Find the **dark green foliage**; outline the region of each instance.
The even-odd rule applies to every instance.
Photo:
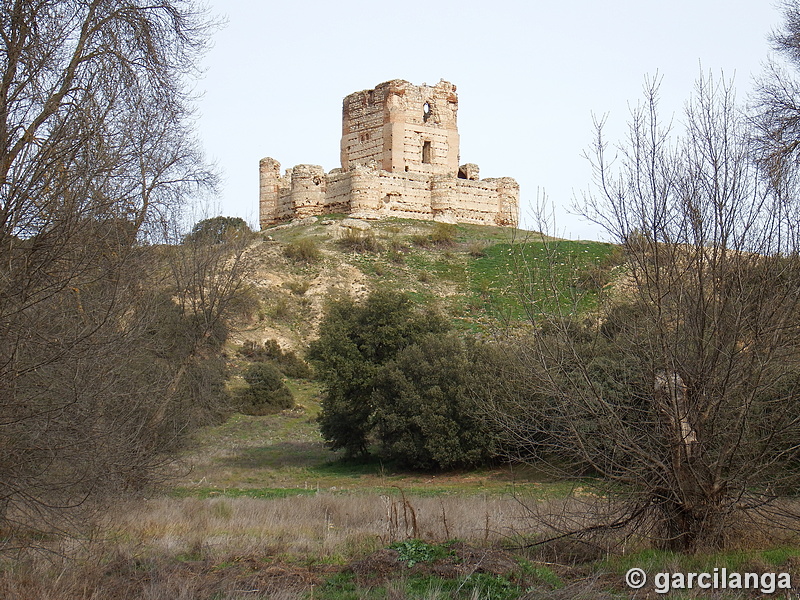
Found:
[[[297,356],[296,352],[289,350],[283,350],[275,339],[269,339],[261,346],[251,341],[245,342],[239,353],[251,361],[266,362],[270,363],[283,373],[286,377],[295,378],[306,379],[311,377],[312,372],[308,364]]]
[[[418,469],[444,469],[473,466],[486,463],[494,454],[495,439],[492,431],[486,424],[474,397],[479,388],[474,384],[482,372],[481,347],[474,343],[466,343],[454,333],[429,335],[401,351],[394,360],[386,364],[376,379],[372,401],[376,409],[373,417],[384,456],[401,465]]]
[[[391,544],[389,548],[397,551],[399,555],[398,559],[407,563],[409,569],[419,562],[435,562],[433,561],[455,555],[454,551],[446,545],[438,544],[431,544],[419,539],[413,538]]]
[[[233,238],[241,236],[247,236],[253,233],[251,229],[245,221],[238,217],[230,217],[218,216],[199,221],[185,238],[185,243],[203,243],[210,244],[223,243],[229,241]]]
[[[262,415],[274,413],[294,406],[294,401],[291,393],[283,381],[281,372],[275,367],[268,363],[253,363],[246,371],[243,376],[249,387],[241,394],[241,410],[244,414],[253,415]]]
[[[476,343],[463,341],[455,333],[448,333],[448,324],[437,314],[416,309],[408,296],[397,292],[375,292],[361,304],[348,299],[331,302],[321,326],[320,338],[312,344],[309,354],[325,387],[320,424],[323,435],[333,449],[344,449],[349,455],[366,454],[371,441],[378,441],[382,456],[403,466],[421,469],[444,469],[485,463],[493,455],[494,437],[474,406],[474,395],[485,385],[477,385],[478,379],[484,377],[479,356],[485,347]]]
[[[371,294],[364,302],[359,304],[349,298],[332,301],[328,306],[320,328],[320,337],[310,345],[308,357],[314,364],[326,390],[320,422],[323,435],[333,449],[345,449],[349,455],[366,454],[373,410],[372,394],[375,380],[382,366],[391,360],[403,349],[419,340],[427,334],[445,332],[447,323],[436,312],[416,310],[409,296],[397,292],[379,291]]]
[[[320,598],[334,600],[364,600],[392,598],[450,598],[460,600],[468,600],[476,598],[483,600],[515,600],[524,596],[524,590],[519,584],[502,575],[494,575],[490,573],[476,572],[472,568],[468,573],[454,578],[419,573],[412,571],[396,583],[386,586],[366,585],[362,587],[352,572],[343,572],[326,578],[324,582],[318,589]]]

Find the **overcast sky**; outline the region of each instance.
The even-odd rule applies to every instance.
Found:
[[[622,131],[631,106],[641,98],[645,76],[661,75],[664,115],[679,115],[700,71],[734,77],[739,99],[745,100],[771,51],[768,35],[781,24],[781,14],[774,0],[547,0],[507,1],[443,0],[379,2],[354,0],[259,2],[240,0],[212,0],[211,13],[228,19],[204,62],[205,76],[199,83],[198,130],[208,157],[219,165],[224,180],[210,213],[242,217],[255,226],[258,219],[258,161],[268,155],[278,160],[284,169],[301,163],[320,164],[327,170],[339,167],[342,98],[391,79],[405,79],[416,85],[447,80],[458,86],[461,163],[478,163],[482,177],[515,177],[520,184],[523,222],[531,223],[529,216],[538,193],[545,192],[558,211],[558,234],[573,238],[601,239],[598,229],[565,211],[574,197],[590,187],[591,172],[582,154],[591,142],[593,115],[608,115],[609,132],[616,138]]]

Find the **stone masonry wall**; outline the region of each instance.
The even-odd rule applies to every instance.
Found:
[[[347,170],[357,165],[367,166],[373,161],[380,169],[391,172],[419,172],[455,175],[458,167],[459,153],[459,141],[456,118],[458,102],[454,85],[442,80],[435,86],[415,86],[403,80],[391,80],[372,89],[351,94],[343,100],[343,121],[341,145],[341,168]],[[426,156],[424,150],[426,141],[430,146]]]
[[[260,161],[260,220],[262,228],[286,219],[335,212],[349,213],[364,218],[379,218],[388,216],[500,225],[515,225],[518,220],[519,186],[512,178],[479,179],[477,164],[459,165],[459,137],[457,129],[458,100],[455,86],[443,80],[434,86],[415,86],[403,80],[393,80],[346,97],[343,102],[343,124],[341,144],[341,168],[327,173],[318,165],[298,165],[281,176],[279,163],[270,157]]]

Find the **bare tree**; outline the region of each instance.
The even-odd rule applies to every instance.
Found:
[[[619,530],[665,547],[684,551],[725,545],[748,518],[777,520],[787,506],[780,499],[797,484],[800,451],[800,263],[796,222],[783,197],[775,194],[756,167],[750,133],[728,85],[702,78],[686,108],[683,135],[676,135],[659,117],[657,81],[647,84],[644,102],[632,111],[628,136],[611,159],[600,122],[590,158],[594,167],[596,190],[584,196],[581,208],[585,215],[599,224],[625,249],[626,260],[596,320],[573,312],[536,310],[537,299],[531,299],[535,333],[515,346],[514,369],[505,394],[496,393],[498,412],[511,442],[531,459],[594,475],[600,490],[592,496],[598,520],[587,529],[584,522],[572,532]],[[548,271],[526,272],[547,281]]]
[[[8,0],[0,5],[0,320],[0,526],[14,522],[44,522],[53,515],[114,489],[140,487],[171,442],[145,426],[162,409],[172,376],[160,366],[176,348],[158,332],[174,307],[159,262],[164,256],[146,242],[158,238],[188,193],[214,186],[214,174],[206,167],[192,133],[189,82],[211,29],[203,13],[190,2],[167,0],[146,3],[135,0]]]
[[[172,424],[171,430],[178,430],[186,421],[187,414],[198,413],[193,422],[203,421],[203,413],[208,414],[220,409],[212,395],[209,399],[211,404],[203,407],[197,400],[202,394],[190,395],[192,402],[177,412],[168,408],[180,399],[180,390],[191,380],[202,382],[202,366],[218,354],[228,335],[228,331],[235,318],[246,318],[255,311],[258,302],[245,281],[252,268],[252,260],[247,252],[254,238],[251,231],[246,225],[243,229],[232,229],[223,233],[218,239],[188,236],[184,243],[170,248],[167,263],[169,270],[169,289],[175,293],[171,300],[182,317],[192,323],[184,348],[178,360],[171,360],[171,379],[164,392],[161,407],[147,422],[150,427],[163,426],[168,416],[177,421]]]
[[[764,74],[758,82],[753,101],[754,147],[755,155],[769,184],[773,189],[774,193],[785,200],[797,194],[799,188],[800,158],[800,86],[795,74],[789,67],[800,68],[800,3],[796,0],[783,0],[784,22],[783,28],[772,35],[773,46],[789,63],[784,65],[774,59],[768,62]],[[797,213],[797,205],[785,202],[780,208],[793,212],[792,217],[796,220],[800,217]]]

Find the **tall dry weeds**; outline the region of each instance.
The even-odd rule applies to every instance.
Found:
[[[93,600],[122,598],[133,600],[168,600],[213,597],[223,600],[262,598],[293,600],[306,597],[329,573],[396,540],[414,536],[436,543],[455,538],[479,544],[500,543],[508,532],[524,523],[525,512],[514,498],[458,496],[420,498],[393,493],[387,496],[350,494],[322,494],[270,500],[243,498],[159,498],[146,501],[133,501],[115,508],[107,517],[97,538],[69,548],[64,540],[48,554],[30,552],[0,563],[0,598],[35,600]]]

